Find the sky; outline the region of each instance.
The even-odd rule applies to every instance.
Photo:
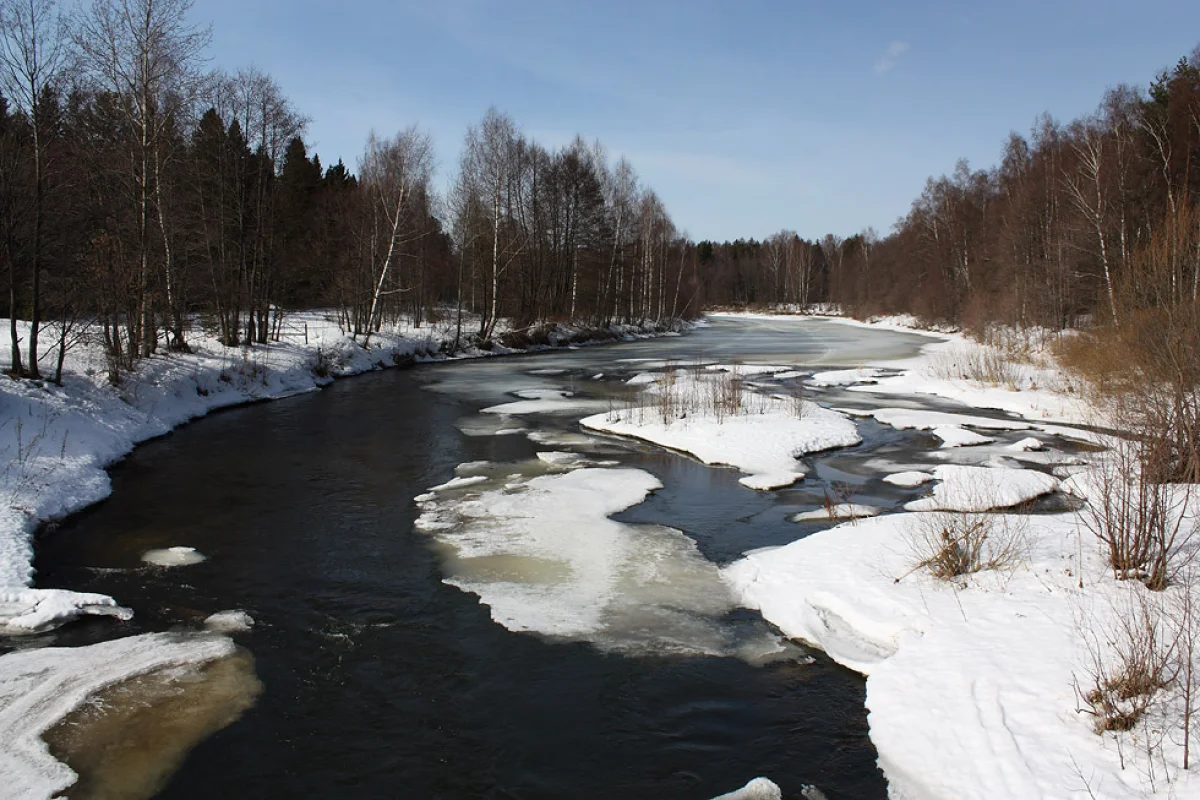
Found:
[[[1027,132],[1044,111],[1065,122],[1094,111],[1106,89],[1122,82],[1144,87],[1161,71],[1200,45],[1200,3],[1195,0],[1062,0],[983,2],[689,0],[197,0],[191,18],[212,28],[211,67],[230,70],[253,65],[273,76],[297,109],[310,119],[305,138],[327,166],[341,158],[353,170],[370,130],[387,136],[416,122],[434,138],[441,184],[456,170],[464,134],[492,106],[510,114],[524,133],[550,148],[562,147],[579,134],[630,160],[642,181],[661,196],[677,226],[695,239],[763,238],[784,228],[811,239],[831,232],[846,236],[871,226],[885,235],[920,193],[928,177],[950,172],[960,157],[979,169],[994,165],[1009,131]]]

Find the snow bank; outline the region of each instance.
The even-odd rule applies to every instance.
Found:
[[[720,373],[728,369],[741,375],[742,365],[718,365],[707,372],[683,372],[673,375],[670,381],[650,384],[636,406],[587,417],[580,421],[583,428],[640,439],[692,455],[707,464],[731,466],[748,475],[739,481],[749,488],[765,490],[787,486],[804,477],[805,471],[798,459],[806,454],[861,443],[856,424],[844,415],[798,398],[764,394],[732,383]],[[720,393],[741,392],[737,409],[720,411],[711,398]],[[663,405],[672,409],[664,420]],[[722,401],[718,407],[725,409],[729,404]]]
[[[921,322],[911,317],[881,318],[868,322],[832,316],[828,321],[834,324],[926,334],[937,338],[924,347],[921,356],[903,361],[889,361],[877,365],[904,370],[899,375],[878,378],[874,384],[852,386],[851,391],[895,395],[930,394],[955,400],[972,407],[998,409],[1032,420],[1054,420],[1073,424],[1096,423],[1096,410],[1083,399],[1080,382],[1055,362],[1046,345],[1054,338],[1036,331],[1026,332],[1020,348],[1025,353],[1019,357],[1008,351],[975,341],[954,328],[941,328],[934,333],[921,329]],[[980,362],[1003,365],[994,376],[971,366]]]
[[[56,589],[12,589],[0,591],[0,633],[23,634],[42,632],[81,615],[95,615],[110,616],[120,620],[132,619],[132,611],[118,605],[114,599],[105,595]]]
[[[1196,782],[1175,767],[1171,784],[1160,775],[1153,789],[1146,778],[1144,758],[1132,746],[1094,735],[1087,715],[1078,713],[1074,685],[1086,659],[1076,626],[1086,596],[1077,588],[1081,568],[1095,607],[1139,589],[1138,584],[1113,582],[1091,543],[1081,549],[1074,515],[1036,516],[1027,519],[1031,550],[1028,564],[1008,574],[980,573],[961,583],[940,582],[920,571],[910,574],[913,558],[904,543],[909,526],[923,515],[899,514],[837,526],[780,548],[755,552],[724,569],[724,575],[746,606],[758,609],[787,635],[818,645],[840,663],[866,675],[870,733],[894,797],[946,800],[989,800],[993,798],[1114,798],[1195,796]]]
[[[208,635],[146,634],[79,648],[38,648],[0,656],[0,742],[0,773],[4,780],[3,794],[8,797],[45,798],[56,796],[74,784],[76,777],[72,770],[54,758],[41,737],[50,728],[103,689],[143,674],[168,669],[185,670],[233,655],[237,648],[230,639]]]
[[[1039,471],[1002,467],[986,467],[955,465],[941,465],[934,469],[935,484],[931,496],[909,502],[904,507],[910,511],[949,511],[978,512],[1013,507],[1058,490],[1061,484],[1057,478]]]
[[[103,348],[96,336],[67,353],[62,386],[32,381],[0,380],[0,598],[0,632],[42,627],[92,612],[128,617],[111,599],[59,591],[47,593],[29,588],[33,580],[31,534],[39,523],[64,517],[104,498],[112,491],[106,468],[130,452],[138,443],[167,433],[177,426],[219,408],[315,390],[335,378],[419,360],[441,360],[454,339],[453,325],[415,327],[404,323],[374,335],[367,349],[339,331],[334,314],[310,312],[286,317],[280,341],[251,348],[225,347],[201,329],[188,332],[192,354],[162,354],[143,360],[115,386],[109,384]],[[559,325],[550,340],[567,342],[587,333],[582,329]],[[651,329],[616,325],[611,332],[622,338],[654,335]],[[496,345],[489,351],[472,349],[461,352],[459,358],[518,352]],[[0,343],[0,363],[10,360],[7,336]],[[29,324],[17,322],[26,338]],[[57,354],[47,349],[47,362]],[[527,402],[555,402],[552,398]]]

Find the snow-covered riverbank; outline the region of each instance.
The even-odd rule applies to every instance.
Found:
[[[1047,434],[1094,440],[1094,435],[1045,421],[1103,424],[1102,416],[1081,399],[1078,385],[1047,357],[1003,367],[1004,386],[973,379],[969,366],[997,353],[962,336],[941,332],[917,359],[860,365],[901,370],[892,376],[865,369],[813,377],[811,386],[849,385],[849,391],[880,395],[881,408],[865,415],[892,427],[930,430],[944,441],[938,456],[954,463],[927,473],[904,472],[893,476],[895,485],[933,485],[928,498],[907,504],[911,512],[845,522],[781,547],[751,552],[722,572],[743,604],[760,612],[787,635],[817,645],[838,662],[866,676],[870,732],[893,797],[915,800],[974,798],[1200,797],[1200,784],[1183,766],[1183,744],[1189,735],[1182,711],[1166,699],[1131,731],[1098,735],[1083,696],[1094,679],[1095,657],[1110,658],[1115,634],[1141,603],[1178,604],[1182,587],[1152,596],[1138,581],[1115,581],[1095,539],[1076,513],[988,515],[999,529],[1020,537],[1021,557],[1003,568],[946,581],[918,567],[920,532],[939,522],[935,508],[969,511],[1008,506],[1056,488],[1057,480],[1045,471],[1056,461],[1039,456]],[[1003,410],[1031,421],[1028,426],[962,415],[885,407],[898,395],[935,394],[970,406]],[[1043,435],[1001,447],[977,431],[1032,429]],[[1070,479],[1065,489],[1087,496],[1087,480]],[[867,325],[836,318],[830,324]],[[1059,466],[1061,476],[1081,469]]]
[[[61,387],[46,381],[0,380],[0,634],[15,635],[18,648],[28,641],[18,635],[45,631],[83,614],[130,618],[131,612],[107,595],[33,588],[33,532],[39,524],[60,519],[106,497],[112,491],[106,469],[139,444],[217,409],[314,391],[336,378],[418,361],[448,360],[455,337],[453,327],[399,327],[373,336],[370,349],[353,342],[323,313],[290,316],[279,342],[252,348],[227,348],[198,330],[188,340],[194,352],[162,354],[143,360],[115,386],[108,381],[104,353],[98,344],[81,344],[68,353]],[[187,699],[196,688],[198,671],[233,657],[238,651],[229,637],[201,631],[176,635],[144,634],[80,648],[32,647],[0,657],[0,725],[10,746],[0,761],[0,778],[16,797],[50,797],[75,784],[74,772],[51,754],[41,736],[69,714],[95,701],[96,694],[159,675],[181,683],[168,693]],[[534,350],[660,335],[653,327],[616,326],[599,332],[557,325]],[[217,632],[245,632],[251,622],[243,612],[214,609],[207,627]],[[169,552],[148,554],[146,560],[165,567],[191,562],[177,558],[181,552],[200,559],[183,541]],[[524,352],[496,342],[486,349],[459,351],[454,359]],[[237,698],[237,708],[217,709],[215,728],[230,723],[253,698]],[[0,364],[9,358],[0,344]]]
[[[106,468],[129,453],[139,443],[167,433],[185,422],[221,408],[313,391],[336,378],[415,361],[446,360],[445,352],[455,339],[453,326],[396,327],[373,336],[368,349],[353,341],[324,313],[308,313],[289,316],[280,341],[251,348],[228,348],[199,330],[189,338],[193,353],[159,355],[143,360],[115,386],[108,381],[104,353],[99,343],[83,343],[68,352],[62,387],[48,382],[0,380],[0,633],[40,631],[82,614],[107,614],[126,619],[130,612],[106,596],[32,588],[32,534],[38,524],[64,517],[106,497],[111,489]],[[616,326],[602,333],[610,339],[653,336],[653,327]],[[545,347],[587,338],[587,330],[560,327],[552,333]],[[523,352],[496,343],[488,350],[472,349],[456,353],[456,359]],[[8,361],[7,339],[0,347],[0,364]]]

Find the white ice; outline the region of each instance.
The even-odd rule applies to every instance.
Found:
[[[210,615],[204,621],[204,625],[208,630],[221,633],[245,632],[251,630],[255,623],[254,619],[247,612],[240,610],[225,610]]]
[[[752,780],[740,789],[712,798],[712,800],[782,800],[782,792],[779,786],[767,778],[761,777]]]
[[[842,503],[833,505],[828,508],[821,508],[794,514],[788,518],[793,522],[824,521],[867,518],[879,515],[883,509],[870,505],[850,503]]]
[[[844,386],[872,382],[879,377],[888,374],[886,370],[875,368],[859,368],[857,369],[837,370],[820,372],[813,375],[809,382],[815,386],[822,387]]]
[[[910,511],[932,511],[936,510],[974,512],[1013,507],[1058,490],[1061,484],[1055,477],[1035,470],[957,465],[942,465],[934,468],[934,475],[938,482],[933,485],[933,495],[906,503],[905,508]]]
[[[810,402],[788,397],[761,394],[741,387],[741,411],[720,415],[705,402],[697,403],[682,416],[665,421],[655,403],[655,395],[668,391],[667,386],[653,385],[646,391],[654,393],[636,407],[590,416],[580,421],[584,428],[640,439],[692,455],[707,464],[730,466],[746,474],[739,482],[750,488],[764,490],[787,486],[804,477],[805,469],[798,459],[809,453],[861,443],[856,424],[844,415]],[[673,390],[681,398],[704,397],[718,379],[712,375],[685,373],[676,376]]]
[[[149,550],[142,554],[141,561],[155,566],[166,567],[176,567],[192,565],[205,561],[206,557],[194,548],[186,546],[175,546],[167,548]]]
[[[517,484],[522,491],[513,492],[511,487],[483,488],[452,499],[422,499],[417,528],[428,532],[443,547],[447,583],[479,596],[496,622],[510,629],[592,642],[603,649],[729,655],[738,647],[719,618],[732,608],[732,599],[716,567],[701,555],[692,540],[677,530],[659,526],[631,525],[614,521],[608,516],[636,504],[662,485],[655,477],[641,470],[585,468],[561,474],[542,475]],[[778,642],[764,635],[758,646],[762,654],[779,649]]]
[[[41,735],[101,690],[134,677],[165,669],[179,669],[182,678],[186,670],[233,654],[236,646],[227,638],[209,635],[146,634],[84,647],[68,648],[52,647],[24,650],[0,657],[0,773],[4,782],[0,792],[5,797],[34,799],[56,797],[76,783],[75,772],[52,756]]]
[[[933,434],[943,442],[942,447],[949,448],[975,446],[993,443],[997,440],[956,425],[940,425],[932,429]]]
[[[917,471],[904,471],[884,476],[883,481],[900,487],[911,488],[922,485],[936,479],[932,473]]]

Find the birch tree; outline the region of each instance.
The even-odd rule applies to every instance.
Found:
[[[188,23],[192,0],[95,0],[76,32],[75,41],[96,88],[113,95],[130,133],[128,174],[136,216],[136,240],[133,247],[137,273],[137,319],[129,321],[130,347],[146,357],[154,351],[157,337],[151,289],[155,258],[152,252],[157,225],[167,307],[173,315],[171,346],[184,348],[181,298],[177,296],[176,260],[171,245],[162,194],[163,162],[171,157],[167,143],[204,83],[199,68],[211,34]]]
[[[432,142],[427,134],[412,126],[398,133],[391,139],[381,140],[372,132],[359,167],[360,184],[368,199],[369,252],[374,284],[364,328],[364,346],[368,345],[371,334],[380,327],[380,304],[390,277],[393,283],[399,284],[399,264],[406,247],[429,232],[424,205],[418,202],[420,195],[427,192],[433,169]],[[402,292],[406,290],[401,284],[390,292]]]
[[[28,348],[28,368],[22,365],[16,321],[18,306],[15,258],[10,286],[10,330],[14,375],[26,374],[33,378],[39,377],[38,342],[41,324],[42,302],[41,291],[44,251],[46,182],[47,178],[47,126],[43,111],[47,93],[57,91],[62,83],[68,59],[68,39],[66,25],[53,0],[1,0],[0,5],[0,88],[16,110],[28,117],[32,138],[32,145],[29,156],[32,163],[32,231],[28,252],[31,321]]]

